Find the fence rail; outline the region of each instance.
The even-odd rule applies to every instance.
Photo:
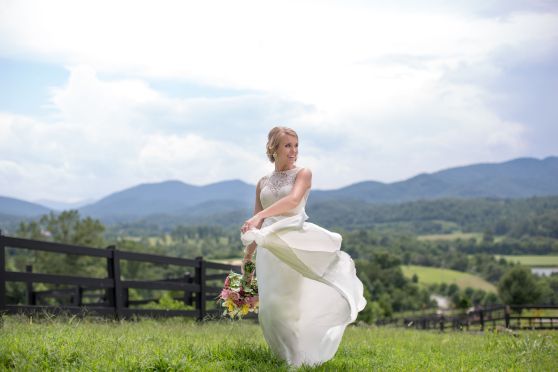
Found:
[[[117,319],[129,318],[135,315],[162,316],[182,316],[195,317],[201,321],[208,316],[220,313],[219,309],[208,310],[207,301],[213,302],[221,289],[220,285],[230,270],[239,272],[241,267],[208,261],[200,257],[189,259],[118,250],[114,245],[103,249],[17,238],[2,235],[0,231],[0,313],[30,313],[45,310],[54,313],[66,312],[76,314],[88,313],[107,316],[113,316]],[[97,278],[54,274],[34,273],[32,266],[27,265],[25,272],[7,271],[6,248],[21,249],[106,258],[106,278]],[[121,260],[181,266],[190,269],[183,277],[159,280],[123,280],[121,274]],[[174,299],[181,300],[185,305],[194,306],[194,310],[170,310],[135,308],[129,306],[145,304],[158,299],[129,300],[129,288],[140,289],[184,291],[183,296]],[[22,282],[26,284],[26,304],[7,304],[6,282]],[[73,286],[69,288],[55,289],[43,291],[34,291],[33,283],[43,283]],[[38,304],[46,298],[65,299],[66,303],[56,306]],[[224,271],[219,273],[206,274],[208,269]],[[98,299],[97,303],[82,301],[86,298]],[[90,293],[94,291],[103,293]]]
[[[438,314],[434,313],[415,316],[381,319],[375,323],[379,326],[394,326],[421,329],[439,329],[441,332],[447,329],[458,330],[477,330],[484,331],[485,329],[494,330],[499,327],[516,330],[522,329],[527,330],[558,330],[558,306],[554,305],[494,305],[485,307],[478,307],[473,310],[466,313],[444,314]]]

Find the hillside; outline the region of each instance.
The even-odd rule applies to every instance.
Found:
[[[16,217],[33,216],[37,216],[48,213],[50,209],[38,204],[25,201],[18,199],[0,196],[0,215],[3,215],[5,217],[11,216]]]
[[[239,180],[221,182],[204,186],[197,186],[189,185],[179,181],[169,181],[158,183],[139,185],[110,195],[93,204],[79,208],[81,214],[104,219],[123,219],[130,218],[135,219],[146,216],[166,214],[173,215],[205,214],[217,212],[226,212],[247,205],[253,200],[254,187]]]
[[[406,277],[410,278],[415,274],[417,275],[419,284],[433,284],[438,283],[455,284],[462,289],[469,287],[476,289],[482,289],[488,292],[496,293],[497,291],[495,286],[480,277],[467,273],[448,269],[413,265],[402,265],[402,271]]]
[[[430,174],[421,174],[407,180],[387,184],[374,181],[365,181],[334,190],[312,190],[309,199],[308,210],[311,217],[324,224],[351,227],[398,221],[402,218],[386,219],[386,208],[390,216],[393,205],[402,204],[395,209],[402,211],[425,207],[423,214],[427,214],[428,201],[438,201],[449,200],[453,207],[447,210],[454,216],[462,214],[459,200],[473,200],[518,199],[536,196],[558,195],[558,157],[548,157],[541,160],[530,158],[520,158],[501,163],[472,165],[448,169]],[[125,223],[188,224],[205,224],[236,225],[249,215],[253,207],[255,187],[240,180],[225,181],[203,186],[194,186],[175,180],[156,183],[142,184],[110,194],[94,203],[79,208],[81,215],[99,218],[106,224]],[[32,217],[47,213],[50,209],[41,205],[10,198],[0,197],[0,214],[5,218]],[[486,218],[493,218],[493,204],[505,204],[510,201],[484,203]],[[432,216],[425,215],[422,220],[430,220]],[[455,217],[440,219],[452,221]]]
[[[424,173],[403,181],[386,184],[373,181],[360,182],[340,189],[329,191],[318,191],[313,193],[314,201],[350,199],[361,201],[380,203],[390,203],[425,199],[490,197],[501,198],[522,198],[535,196],[558,195],[558,157],[548,157],[541,160],[530,158],[520,158],[501,163],[495,163],[477,164],[452,168],[429,174]]]

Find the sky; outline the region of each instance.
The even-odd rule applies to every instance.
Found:
[[[45,200],[72,202],[97,199],[137,184],[177,180],[198,186],[235,178],[253,184],[274,168],[265,155],[267,132],[276,125],[291,127],[299,133],[299,164],[313,171],[313,189],[334,189],[364,180],[391,182],[407,179],[417,174],[476,163],[502,162],[519,157],[543,158],[558,155],[558,2],[541,0],[525,1],[313,1],[52,1],[0,0],[0,195],[32,201]]]

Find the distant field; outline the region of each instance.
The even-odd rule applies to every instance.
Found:
[[[454,232],[449,234],[434,234],[422,235],[418,236],[418,240],[454,240],[459,239],[466,240],[473,239],[478,240],[482,239],[482,233],[468,233],[458,232]]]
[[[558,267],[558,256],[542,255],[495,255],[496,259],[503,258],[511,262],[518,262],[523,265],[527,266],[540,267]]]
[[[413,265],[403,265],[402,268],[403,272],[406,277],[411,278],[416,273],[419,279],[419,283],[427,284],[442,283],[450,284],[455,283],[461,288],[471,287],[474,288],[482,289],[489,292],[497,292],[496,288],[494,285],[479,277],[471,274],[448,269]]]
[[[455,240],[459,239],[464,240],[474,239],[478,242],[482,240],[484,234],[476,232],[470,233],[458,232],[454,232],[449,234],[435,234],[419,235],[418,238],[420,240]],[[505,237],[501,236],[496,236],[494,239],[496,242],[500,241]]]

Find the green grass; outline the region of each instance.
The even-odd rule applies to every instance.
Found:
[[[518,262],[523,265],[527,266],[540,267],[558,267],[558,256],[544,255],[495,255],[496,259],[503,258],[511,262]]]
[[[420,240],[453,240],[460,239],[465,240],[474,239],[478,241],[482,239],[482,233],[472,233],[454,232],[447,234],[431,234],[419,235],[417,238]]]
[[[445,283],[450,284],[455,283],[461,288],[471,287],[485,290],[491,292],[496,292],[497,290],[495,286],[480,277],[471,274],[448,269],[413,265],[402,265],[403,274],[410,279],[416,272],[419,280],[419,284],[424,284]]]
[[[433,241],[446,240],[455,240],[459,239],[464,240],[474,239],[477,242],[481,242],[483,237],[483,233],[476,232],[466,233],[457,231],[459,232],[454,232],[446,234],[429,234],[421,235],[417,236],[417,239],[422,240],[429,240]],[[505,236],[495,236],[494,239],[495,242],[499,242],[503,240]]]
[[[251,322],[235,322],[223,321],[198,324],[188,321],[173,319],[158,321],[121,322],[86,320],[68,318],[44,320],[38,323],[23,317],[4,317],[4,324],[0,332],[0,369],[33,370],[78,370],[127,371],[131,370],[170,371],[178,370],[187,371],[284,371],[293,370],[270,353],[258,325]],[[424,331],[386,328],[348,327],[335,358],[317,368],[303,367],[301,371],[350,371],[471,370],[481,371],[490,370],[553,370],[558,362],[558,332],[525,331],[514,335],[507,333],[472,333]]]

